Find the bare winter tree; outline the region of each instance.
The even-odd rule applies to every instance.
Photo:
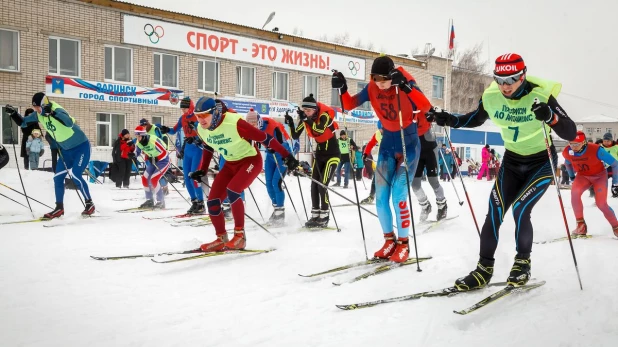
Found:
[[[368,50],[373,51],[375,50],[375,44],[374,46],[373,42],[368,42],[366,46],[364,47]]]
[[[484,90],[492,82],[492,77],[485,73],[487,64],[487,61],[482,60],[483,42],[460,52],[456,46],[453,55],[454,59],[451,83],[451,112],[464,113],[474,110]]]
[[[363,49],[364,47],[363,42],[362,44],[362,40],[363,39],[359,38],[353,43],[353,47],[359,48]]]
[[[350,39],[350,34],[347,32],[346,32],[342,34],[336,34],[331,41],[331,42],[342,45],[347,45]]]

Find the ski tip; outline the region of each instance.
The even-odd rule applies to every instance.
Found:
[[[463,311],[461,311],[453,310],[453,313],[460,315],[464,315],[467,313]]]
[[[352,310],[356,308],[355,305],[334,305],[338,308],[342,310]]]
[[[340,286],[343,284],[341,283],[333,282],[331,283],[335,286]]]
[[[92,259],[97,260],[107,260],[107,257],[100,257],[94,256],[90,256]]]

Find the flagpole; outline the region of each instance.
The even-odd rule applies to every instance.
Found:
[[[447,33],[447,55],[445,63],[445,75],[444,96],[444,109],[449,110],[447,103],[448,89],[448,64],[450,53],[450,47],[449,49],[450,41],[451,19],[449,19],[449,23]],[[447,131],[446,127],[443,127],[444,132],[446,133]]]

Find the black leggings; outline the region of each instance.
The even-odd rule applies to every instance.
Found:
[[[506,212],[511,206],[515,222],[515,236],[517,253],[519,257],[530,257],[533,240],[533,228],[530,218],[530,214],[533,208],[550,186],[552,179],[552,171],[549,159],[546,152],[526,157],[520,156],[507,151],[490,194],[489,203],[489,209],[481,233],[480,255],[482,258],[493,259],[498,244],[499,230]],[[557,156],[554,149],[553,154],[554,163],[557,163]]]
[[[333,155],[327,156],[316,153],[312,168],[312,178],[320,182],[327,187],[332,178],[340,161],[339,155]],[[311,187],[312,209],[316,210],[321,208],[321,210],[329,210],[329,201],[327,191],[327,189],[320,185],[312,181]]]

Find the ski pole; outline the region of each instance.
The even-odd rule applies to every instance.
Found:
[[[362,215],[360,208],[360,201],[359,199],[355,174],[355,172],[352,179],[353,180],[354,188],[356,199],[356,203],[358,208],[358,212],[360,223],[366,259],[367,260],[369,259],[368,256],[366,241],[363,222]],[[341,93],[341,89],[338,89],[339,96],[343,117],[344,123],[344,127],[347,136],[347,131],[346,114]],[[349,137],[345,136],[347,137],[347,141],[348,155],[350,155],[350,144]],[[331,209],[332,211],[332,206]]]
[[[31,197],[23,194],[23,193],[16,190],[0,182],[0,186],[2,186],[11,190],[24,196],[28,199],[30,199],[48,208],[53,209],[53,208]]]
[[[412,230],[413,234],[417,268],[418,273],[422,271],[420,268],[419,261],[417,243],[414,220],[414,215],[412,207],[412,203],[409,173],[406,151],[406,147],[404,138],[403,119],[401,108],[399,91],[399,87],[395,86],[399,119],[400,127],[400,134],[402,146],[404,166],[406,177],[406,183],[410,214]]]
[[[583,287],[579,271],[576,257],[569,229],[568,223],[565,212],[562,198],[556,174],[553,158],[551,150],[549,143],[549,139],[545,125],[546,124],[541,120],[541,126],[543,130],[545,142],[546,147],[552,171],[552,177],[554,180],[557,192],[560,207],[570,247],[581,291]],[[539,99],[535,97],[534,101],[534,105],[537,105],[539,103]]]
[[[189,205],[192,205],[192,203],[185,198],[182,194],[172,183],[168,181],[168,183]],[[170,159],[169,164],[182,173],[182,169],[181,171],[176,165],[174,165]],[[158,170],[159,172],[161,171],[159,170]],[[169,156],[168,159],[169,161]]]
[[[25,205],[5,195],[0,193],[0,197],[1,196],[14,202],[26,208],[27,210],[28,208],[29,207]]]
[[[262,214],[256,199],[253,193],[252,192],[250,185],[249,187],[247,187],[253,199],[257,209],[263,221],[265,222],[265,220]]]
[[[281,173],[279,164],[276,157],[275,153],[272,153],[273,158],[274,158],[278,173],[288,195],[288,197],[292,205],[299,222],[303,223],[299,215],[291,196],[290,192],[284,179],[284,175]]]
[[[462,206],[464,202],[460,199],[458,192],[454,183],[453,177],[452,176],[450,172],[451,171],[447,169],[447,173],[449,178],[450,183],[451,182],[455,192],[458,199],[459,205]],[[446,161],[444,155],[441,150],[438,149],[438,151],[446,167]]]
[[[23,180],[19,166],[19,161],[16,153],[15,144],[16,140],[13,138],[13,134],[12,119],[9,123],[11,128],[11,140],[15,158],[19,176],[22,187],[24,194],[22,195],[27,196]],[[34,214],[29,201],[27,198],[28,207],[34,219]]]
[[[303,204],[304,211],[306,216],[307,221],[309,219],[308,216],[306,207],[304,199],[303,192],[301,186],[300,179],[298,175],[296,175],[298,183],[299,189],[301,195],[301,199]]]
[[[65,162],[61,147],[57,140],[55,135],[55,131],[52,129],[48,129],[50,130],[55,142],[58,144],[58,153],[61,160],[68,175],[72,181],[73,185],[77,186],[75,182],[76,181],[80,183],[80,189],[82,193],[83,196],[86,197],[86,193],[82,190],[85,188],[81,186],[83,185],[73,176],[71,169],[69,169]],[[84,201],[80,195],[78,190],[76,189],[76,193],[80,201],[84,207],[85,208],[86,206]],[[61,189],[65,189],[64,187]]]

